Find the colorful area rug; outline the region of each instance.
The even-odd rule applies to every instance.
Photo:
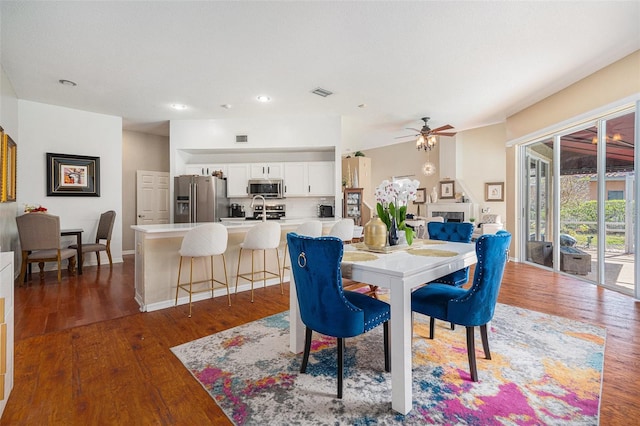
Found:
[[[477,331],[476,347],[479,382],[470,382],[464,326],[452,331],[447,323],[436,321],[436,339],[428,340],[428,318],[416,314],[413,344],[413,409],[407,416],[401,415],[391,409],[391,377],[384,370],[381,326],[359,337],[346,340],[344,393],[342,401],[336,398],[336,340],[315,334],[306,375],[298,373],[302,356],[289,353],[288,311],[172,348],[173,352],[219,405],[235,425],[328,425],[347,424],[358,425],[381,424],[514,425],[597,425],[604,353],[605,329],[596,326],[505,305],[498,305],[489,336],[492,360],[485,360]]]

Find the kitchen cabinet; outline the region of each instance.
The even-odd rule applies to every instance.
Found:
[[[344,218],[353,218],[355,225],[360,226],[362,225],[362,212],[363,188],[348,188],[344,190],[343,215]]]
[[[334,167],[334,163],[329,161],[319,161],[315,162],[284,163],[284,172],[285,196],[289,197],[320,196],[333,196],[335,190]]]
[[[283,168],[283,163],[250,163],[250,179],[261,179],[265,178],[270,179],[280,179],[284,177]]]
[[[305,162],[288,162],[284,164],[284,193],[286,197],[306,196],[309,194],[308,181],[308,164]]]
[[[185,167],[185,175],[193,175],[210,176],[216,171],[222,171],[224,178],[227,174],[227,164],[186,164]]]
[[[335,166],[333,161],[319,161],[317,162],[308,162],[308,184],[309,190],[308,194],[314,196],[334,196],[335,192]]]
[[[233,198],[248,197],[248,184],[250,169],[249,164],[241,163],[236,164],[227,164],[227,194],[228,198]]]
[[[352,188],[355,180],[357,183],[357,187],[362,188],[363,194],[363,200],[366,204],[363,205],[362,218],[362,222],[366,224],[376,212],[371,210],[375,208],[376,202],[374,194],[375,188],[380,182],[372,183],[371,172],[371,159],[367,157],[357,156],[358,157],[342,158],[342,178],[348,182],[346,188]],[[367,204],[373,207],[368,208]]]

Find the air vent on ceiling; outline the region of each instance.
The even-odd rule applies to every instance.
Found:
[[[236,135],[236,143],[247,143],[248,141],[248,135]]]
[[[326,97],[333,94],[334,93],[330,91],[325,89],[319,88],[314,89],[311,93],[324,97]]]

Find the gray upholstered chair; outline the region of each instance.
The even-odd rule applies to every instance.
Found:
[[[60,227],[59,217],[45,213],[28,213],[16,218],[17,226],[22,254],[22,260],[19,283],[23,283],[26,277],[27,267],[29,263],[38,263],[40,270],[40,279],[44,279],[44,266],[45,262],[57,262],[58,278],[58,282],[61,282],[61,265],[63,259],[68,259],[68,268],[70,273],[75,272],[77,250],[66,248],[61,248]]]
[[[98,228],[96,234],[95,243],[86,243],[82,244],[83,262],[84,260],[84,254],[87,253],[95,252],[97,260],[97,265],[100,266],[100,251],[106,251],[111,268],[112,266],[112,257],[110,249],[110,242],[114,225],[116,214],[112,209],[101,214],[98,225]],[[69,248],[77,249],[77,245],[69,245]]]

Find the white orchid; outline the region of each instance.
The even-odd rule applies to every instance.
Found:
[[[406,227],[405,223],[406,211],[408,202],[416,199],[417,189],[420,184],[417,180],[402,179],[397,181],[390,182],[389,180],[385,180],[375,189],[375,198],[377,202],[376,208],[378,215],[389,228],[394,217],[399,229],[404,230],[408,243],[411,244],[413,236],[412,228]]]

